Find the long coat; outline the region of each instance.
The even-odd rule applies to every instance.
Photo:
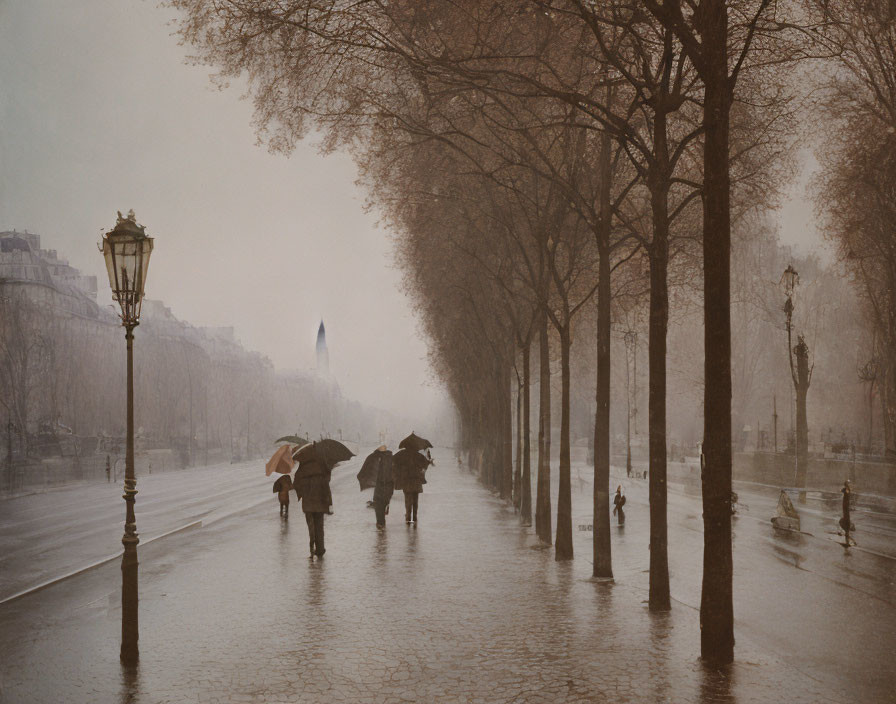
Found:
[[[302,509],[304,513],[328,513],[332,504],[332,497],[329,484],[330,478],[330,473],[324,465],[316,461],[308,461],[300,464],[296,474],[296,478],[293,484],[298,498],[302,501]]]
[[[289,491],[294,488],[289,474],[279,477],[273,486],[273,493],[278,493],[279,503],[282,505],[289,505]]]
[[[839,522],[840,527],[845,531],[850,531],[855,530],[855,526],[851,520],[851,508],[850,503],[851,495],[851,491],[845,487],[840,491],[843,493],[842,504],[842,516]]]
[[[393,461],[395,488],[400,489],[407,493],[422,493],[425,480],[425,470],[429,463],[427,459],[418,453],[404,448],[393,456]]]
[[[393,469],[393,456],[391,451],[375,451],[377,465],[376,483],[374,488],[373,501],[384,506],[389,503],[394,492]]]

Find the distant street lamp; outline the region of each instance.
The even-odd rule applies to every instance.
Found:
[[[798,336],[797,346],[792,346],[792,316],[794,308],[792,297],[795,288],[799,283],[799,275],[792,265],[788,265],[782,276],[781,282],[784,286],[787,297],[783,309],[786,316],[786,326],[788,338],[788,349],[791,374],[796,394],[796,486],[801,489],[806,489],[808,461],[807,395],[811,379],[812,370],[809,366],[809,350],[802,335]],[[800,491],[800,500],[805,501],[805,491]],[[796,364],[793,363],[796,355]]]
[[[139,323],[146,276],[153,245],[153,238],[146,236],[144,227],[137,224],[133,210],[124,218],[120,212],[114,229],[106,234],[100,246],[104,256],[113,296],[121,308],[121,321],[126,330],[127,358],[127,432],[124,488],[126,505],[126,522],[122,541],[125,546],[139,542],[135,524],[134,507],[135,496],[137,492],[134,468],[133,358],[133,330]]]

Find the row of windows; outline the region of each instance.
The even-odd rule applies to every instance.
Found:
[[[42,267],[33,265],[20,265],[0,264],[0,278],[8,278],[33,281],[46,281],[47,277],[44,274]]]

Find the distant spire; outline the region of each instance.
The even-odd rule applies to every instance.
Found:
[[[325,375],[329,375],[329,358],[326,340],[325,328],[322,318],[321,320],[317,335],[316,347],[317,369],[318,373]]]

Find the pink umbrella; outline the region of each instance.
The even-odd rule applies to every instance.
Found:
[[[282,474],[287,474],[291,473],[295,463],[292,457],[292,446],[288,445],[283,445],[277,449],[266,465],[266,476],[270,476],[274,472]]]

